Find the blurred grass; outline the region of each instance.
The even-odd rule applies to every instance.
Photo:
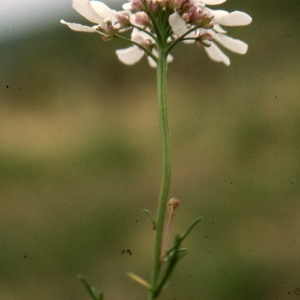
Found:
[[[151,223],[141,210],[146,208],[154,212],[160,181],[161,160],[156,99],[156,72],[148,67],[146,60],[133,67],[126,67],[117,61],[113,50],[128,46],[116,41],[105,43],[97,36],[72,32],[63,27],[59,30],[1,44],[0,163],[1,204],[0,265],[1,299],[89,299],[75,274],[81,273],[109,299],[145,299],[145,291],[127,278],[124,272],[131,271],[147,279],[150,274],[152,243]],[[297,5],[287,2],[278,8],[264,1],[243,7],[236,1],[230,1],[225,8],[246,10],[255,20],[250,27],[229,29],[229,34],[249,42],[249,53],[245,56],[231,55],[232,66],[228,68],[209,61],[204,52],[192,46],[181,45],[174,52],[175,60],[169,67],[169,97],[173,158],[173,175],[170,196],[177,196],[181,202],[172,233],[183,232],[193,219],[200,215],[205,218],[184,243],[190,252],[180,265],[161,299],[295,299],[300,285],[299,267],[300,233],[299,209],[300,147],[299,64],[299,22]],[[127,248],[131,249],[133,256],[121,254]]]

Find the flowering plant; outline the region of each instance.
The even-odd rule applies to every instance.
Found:
[[[154,254],[151,284],[133,273],[128,273],[129,277],[147,288],[149,299],[157,299],[169,278],[176,264],[187,250],[180,248],[182,242],[192,229],[201,219],[197,218],[189,227],[184,234],[176,236],[173,246],[168,249],[168,243],[171,224],[176,209],[179,204],[178,200],[173,198],[168,202],[171,173],[171,160],[167,105],[167,64],[174,59],[170,52],[178,42],[195,43],[198,47],[203,49],[213,61],[221,62],[228,66],[230,62],[229,57],[220,49],[219,45],[237,54],[246,54],[248,46],[245,42],[228,36],[226,30],[221,26],[239,26],[251,24],[252,19],[248,14],[238,11],[228,12],[224,10],[213,10],[206,5],[217,5],[226,2],[225,0],[132,0],[122,5],[123,11],[117,11],[98,1],[80,0],[73,0],[73,8],[81,15],[94,24],[90,26],[72,23],[61,20],[61,23],[67,25],[71,30],[100,34],[104,41],[109,41],[115,38],[123,40],[131,44],[128,48],[116,50],[116,55],[121,62],[127,65],[132,65],[141,60],[145,54],[151,67],[157,67],[157,85],[159,105],[160,127],[162,144],[163,160],[161,189],[158,201],[156,219],[148,210],[144,210],[152,221],[155,231]],[[103,295],[95,292],[84,279],[80,277],[93,299],[102,299]],[[166,209],[169,209],[169,217],[165,231],[165,236],[163,240],[164,222]],[[123,33],[131,30],[131,38],[126,37]]]
[[[245,54],[248,48],[247,44],[240,40],[228,37],[225,30],[220,26],[235,26],[248,25],[252,20],[250,16],[244,12],[236,11],[230,13],[223,10],[212,10],[205,5],[216,5],[227,1],[225,0],[137,0],[133,0],[123,5],[123,11],[118,11],[111,9],[102,2],[83,0],[73,0],[73,8],[84,17],[97,25],[89,26],[62,21],[60,22],[68,26],[73,30],[85,32],[94,32],[102,35],[103,40],[107,41],[116,38],[126,40],[134,45],[125,49],[117,50],[116,53],[120,61],[128,65],[132,65],[139,61],[146,53],[150,65],[155,67],[157,63],[159,48],[164,45],[164,52],[168,52],[167,61],[171,62],[174,58],[169,54],[171,50],[178,42],[182,41],[186,43],[195,43],[200,47],[202,46],[211,59],[218,62],[222,62],[226,65],[230,64],[229,57],[217,46],[216,42],[231,51],[240,54]],[[127,39],[119,34],[124,32],[132,29],[131,39]]]

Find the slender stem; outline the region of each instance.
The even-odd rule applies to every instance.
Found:
[[[152,275],[152,289],[149,293],[149,300],[152,300],[156,298],[155,293],[157,284],[161,267],[161,260],[160,260],[162,248],[162,242],[165,214],[167,205],[171,173],[171,160],[170,143],[168,123],[167,98],[167,60],[166,43],[163,42],[159,44],[158,52],[157,71],[157,85],[158,91],[159,113],[160,129],[163,155],[162,164],[162,179],[160,192],[157,209],[156,220],[156,227],[154,251],[154,255]]]
[[[202,25],[198,25],[200,26],[195,26],[186,31],[186,32],[177,38],[173,40],[170,42],[169,43],[168,48],[167,46],[167,51],[170,52],[175,45],[180,42],[184,40],[193,40],[195,41],[196,39],[192,37],[190,38],[185,38],[188,34],[196,30],[197,29],[202,27]]]
[[[140,44],[134,41],[117,34],[115,34],[114,37],[125,41],[138,47],[141,49],[156,62],[157,61],[157,57],[150,51],[147,48]]]

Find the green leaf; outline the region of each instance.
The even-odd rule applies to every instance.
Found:
[[[202,217],[198,217],[198,218],[194,220],[188,228],[185,233],[180,236],[181,242],[183,241],[195,226],[198,223],[202,220]]]
[[[198,218],[194,220],[185,232],[181,235],[176,240],[173,246],[167,250],[166,255],[167,256],[171,255],[170,254],[176,247],[177,246],[176,243],[179,243],[178,248],[182,242],[188,235],[198,222],[199,223],[202,219],[203,218],[199,217]]]
[[[156,228],[156,223],[154,218],[150,211],[146,209],[143,209],[143,213],[144,211],[148,216],[150,219],[152,223],[154,231]]]
[[[104,297],[103,293],[98,294],[95,289],[94,287],[90,286],[88,282],[87,282],[85,278],[84,279],[81,275],[77,275],[78,279],[82,282],[88,292],[92,298],[94,300],[103,300],[104,298]]]
[[[164,273],[157,285],[155,286],[153,290],[154,290],[153,294],[156,298],[159,294],[164,286],[167,282],[178,261],[187,253],[187,249],[183,248],[179,249],[180,246],[182,242],[187,236],[195,226],[198,223],[203,219],[199,217],[193,221],[184,234],[175,236],[175,240],[173,245],[167,252],[165,261],[167,261],[167,265],[165,269]]]

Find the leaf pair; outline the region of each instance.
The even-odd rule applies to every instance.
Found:
[[[168,249],[166,253],[166,258],[165,256],[164,262],[167,262],[167,265],[165,269],[164,273],[158,283],[153,289],[153,294],[154,298],[157,298],[162,289],[170,278],[171,274],[179,260],[180,259],[187,253],[187,249],[185,248],[180,248],[181,244],[195,226],[198,223],[203,219],[199,217],[188,227],[188,228],[184,234],[175,236],[175,240],[173,246]]]

